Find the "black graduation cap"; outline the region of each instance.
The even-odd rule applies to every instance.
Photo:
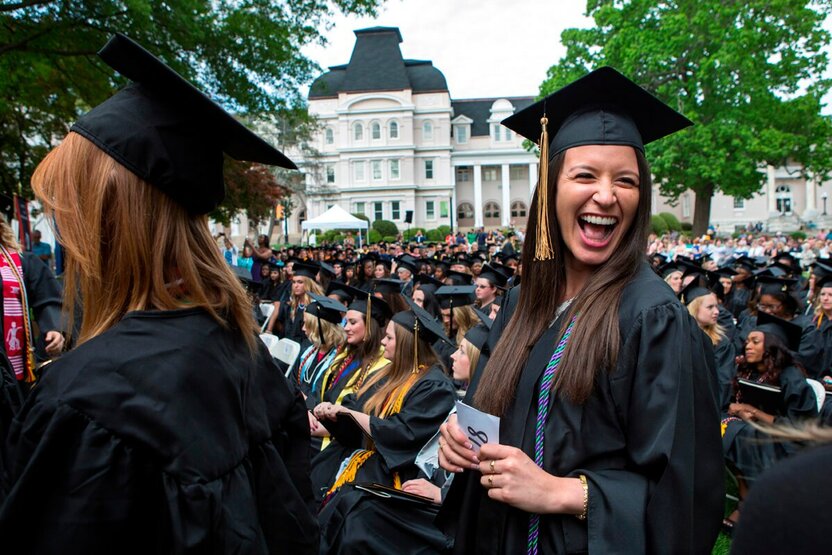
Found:
[[[461,265],[469,268],[472,264],[472,260],[466,255],[458,255],[451,263],[451,265]]]
[[[347,310],[343,305],[327,297],[314,294],[310,294],[312,302],[307,305],[305,311],[306,313],[321,319],[334,323],[340,323],[342,320],[342,313]]]
[[[487,343],[492,325],[492,320],[479,309],[474,309],[481,322],[470,328],[466,333],[464,337],[467,341],[473,345],[482,353],[488,355],[490,351]]]
[[[475,286],[450,286],[446,285],[438,289],[435,294],[439,301],[440,305],[444,309],[471,305],[475,303],[475,298],[474,294],[475,290]]]
[[[684,305],[688,305],[697,298],[713,293],[712,290],[702,286],[699,279],[695,279],[680,292],[680,300]]]
[[[392,315],[392,311],[389,305],[383,299],[375,297],[369,299],[369,294],[365,293],[363,297],[354,299],[352,303],[348,306],[348,310],[355,310],[367,316],[371,316],[379,325],[382,329],[386,326]],[[368,311],[367,306],[369,302],[371,314],[368,315]]]
[[[388,273],[391,271],[392,267],[392,262],[390,259],[386,258],[382,258],[378,256],[375,256],[377,257],[373,257],[376,265],[382,264],[387,269]]]
[[[313,280],[315,280],[319,271],[319,267],[317,264],[313,264],[305,262],[296,262],[293,266],[292,272],[294,276],[298,276],[307,277]]]
[[[251,273],[249,269],[243,268],[237,266],[233,266],[232,270],[236,276],[247,290],[253,289],[255,285],[259,286],[259,284],[256,284],[252,278]]]
[[[736,271],[730,266],[722,266],[711,272],[721,277],[732,278],[737,275],[738,275]]]
[[[663,278],[667,278],[671,274],[675,272],[684,272],[684,268],[680,267],[680,265],[675,262],[669,262],[664,264],[658,268],[659,275]]]
[[[408,270],[414,275],[418,274],[418,269],[419,261],[412,257],[408,255],[403,255],[396,259],[397,268],[403,268]]]
[[[330,278],[335,277],[336,273],[334,267],[329,264],[325,262],[319,262],[320,268],[321,273],[326,275]]]
[[[429,344],[434,344],[438,339],[450,345],[454,344],[445,334],[441,324],[436,321],[430,314],[416,304],[410,299],[406,299],[409,306],[409,310],[400,312],[391,317],[393,321],[399,324],[409,331],[416,333]]]
[[[488,264],[484,264],[481,272],[478,277],[486,280],[500,288],[505,288],[505,287],[510,276],[505,274],[502,270],[502,268],[495,267]]]
[[[797,280],[792,278],[777,277],[770,275],[762,275],[757,278],[757,281],[760,285],[760,294],[762,295],[766,294],[777,295],[775,294],[791,293],[791,289],[797,282]]]
[[[550,155],[554,155],[572,147],[584,145],[629,145],[643,152],[644,145],[692,125],[691,121],[659,100],[611,67],[601,67],[504,120],[502,124],[523,136],[537,143],[541,135],[541,120],[545,115],[548,134],[551,138]]]
[[[134,41],[121,34],[115,34],[97,54],[105,63],[133,82],[80,118],[70,129],[84,137],[139,177],[166,193],[193,214],[206,214],[218,206],[224,197],[223,153],[237,159],[296,169],[295,164],[279,151],[247,128],[182,77]]]
[[[799,271],[800,267],[799,261],[792,253],[788,252],[783,252],[774,257],[774,262],[780,264],[789,268],[791,274],[795,272],[795,271]]]
[[[432,276],[427,274],[419,274],[413,279],[422,286],[430,285],[436,288],[442,287],[445,284],[441,281],[436,279]]]
[[[372,289],[374,293],[395,294],[399,294],[401,293],[404,282],[396,279],[375,279],[373,282]]]
[[[819,290],[832,282],[832,267],[824,263],[816,262],[813,269],[813,273],[815,276],[815,287]]]
[[[737,258],[733,261],[734,267],[738,266],[744,268],[749,272],[753,272],[757,268],[756,264],[754,260],[747,256],[744,255]]]
[[[366,295],[366,292],[335,280],[329,282],[326,292],[327,295],[336,295],[346,303],[344,304],[349,304],[354,299],[358,297],[362,297]]]
[[[465,285],[469,285],[473,283],[473,276],[469,274],[453,270],[449,270],[445,273],[452,281],[456,285],[462,286]]]
[[[759,312],[756,325],[752,331],[759,331],[776,336],[782,341],[791,352],[798,352],[802,334],[802,328],[798,325],[767,313]]]

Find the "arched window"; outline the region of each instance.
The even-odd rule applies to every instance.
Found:
[[[474,209],[472,204],[465,202],[458,205],[458,220],[470,219],[474,219]]]
[[[423,124],[423,140],[433,140],[433,126],[431,121],[425,121]]]
[[[527,208],[525,204],[521,201],[514,201],[511,205],[511,218],[525,218],[527,215]]]
[[[326,128],[325,133],[325,143],[328,145],[332,145],[334,142],[334,133],[332,128]]]
[[[361,123],[355,123],[353,127],[354,136],[354,140],[358,141],[363,140],[363,127]]]
[[[484,210],[484,214],[485,218],[500,218],[500,207],[496,202],[490,201],[485,204]]]
[[[399,126],[397,122],[396,121],[392,121],[389,125],[389,138],[392,139],[397,139],[399,136]]]
[[[775,191],[776,207],[778,212],[782,214],[792,214],[792,201],[793,203],[791,188],[787,185],[779,185]]]
[[[371,138],[374,140],[379,140],[381,137],[381,127],[379,123],[374,121],[371,125]]]

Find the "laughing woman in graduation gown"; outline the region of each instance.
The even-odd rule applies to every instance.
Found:
[[[454,553],[707,553],[716,539],[722,515],[723,482],[715,374],[711,344],[673,294],[644,260],[651,193],[650,171],[643,155],[643,145],[691,123],[611,68],[601,68],[503,122],[526,138],[537,139],[543,124],[540,182],[533,203],[523,255],[523,280],[516,308],[472,396],[477,408],[500,417],[500,444],[484,444],[477,457],[453,415],[441,428],[440,465],[456,474],[439,518],[455,542]]]
[[[395,529],[388,535],[380,538],[367,532],[376,526],[377,522],[364,522],[359,503],[368,493],[345,486],[355,483],[378,484],[401,490],[403,483],[420,475],[415,460],[423,446],[434,434],[453,406],[456,392],[439,364],[431,344],[444,335],[440,326],[426,313],[417,307],[409,311],[396,314],[387,326],[384,341],[386,355],[393,362],[368,381],[358,395],[364,401],[359,411],[336,405],[322,404],[314,410],[317,418],[332,420],[351,415],[372,439],[372,444],[356,450],[343,446],[336,438],[327,449],[339,460],[339,468],[329,485],[324,508],[319,516],[322,530],[321,553],[398,553],[431,552],[426,546],[415,545],[394,535]],[[432,535],[444,546],[445,541],[435,529]],[[403,537],[412,532],[404,525],[401,532]]]
[[[60,145],[47,156],[33,175],[33,189],[56,224],[67,253],[66,282],[67,307],[80,298],[83,317],[76,348],[48,366],[9,430],[3,486],[6,495],[0,511],[0,536],[6,553],[316,553],[317,523],[311,508],[308,455],[309,430],[303,399],[280,373],[260,341],[246,294],[213,244],[206,216],[223,199],[223,151],[237,158],[293,167],[292,163],[135,43],[118,34],[101,50],[103,60],[134,82],[80,119]]]

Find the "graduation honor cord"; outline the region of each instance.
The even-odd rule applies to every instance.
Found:
[[[549,402],[551,394],[551,388],[562,358],[563,353],[576,321],[577,314],[571,320],[556,348],[547,366],[541,379],[538,398],[537,417],[535,431],[535,462],[539,468],[543,468],[544,429],[549,415]],[[527,549],[527,555],[538,555],[538,547],[540,515],[531,513],[529,523]]]

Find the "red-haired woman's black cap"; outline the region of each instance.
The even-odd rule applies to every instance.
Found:
[[[224,197],[223,163],[225,154],[235,159],[297,169],[291,160],[241,123],[190,83],[134,41],[121,34],[115,34],[98,53],[103,62],[133,82],[83,116],[70,129],[83,136],[139,177],[167,194],[193,214],[206,214],[218,206]]]

